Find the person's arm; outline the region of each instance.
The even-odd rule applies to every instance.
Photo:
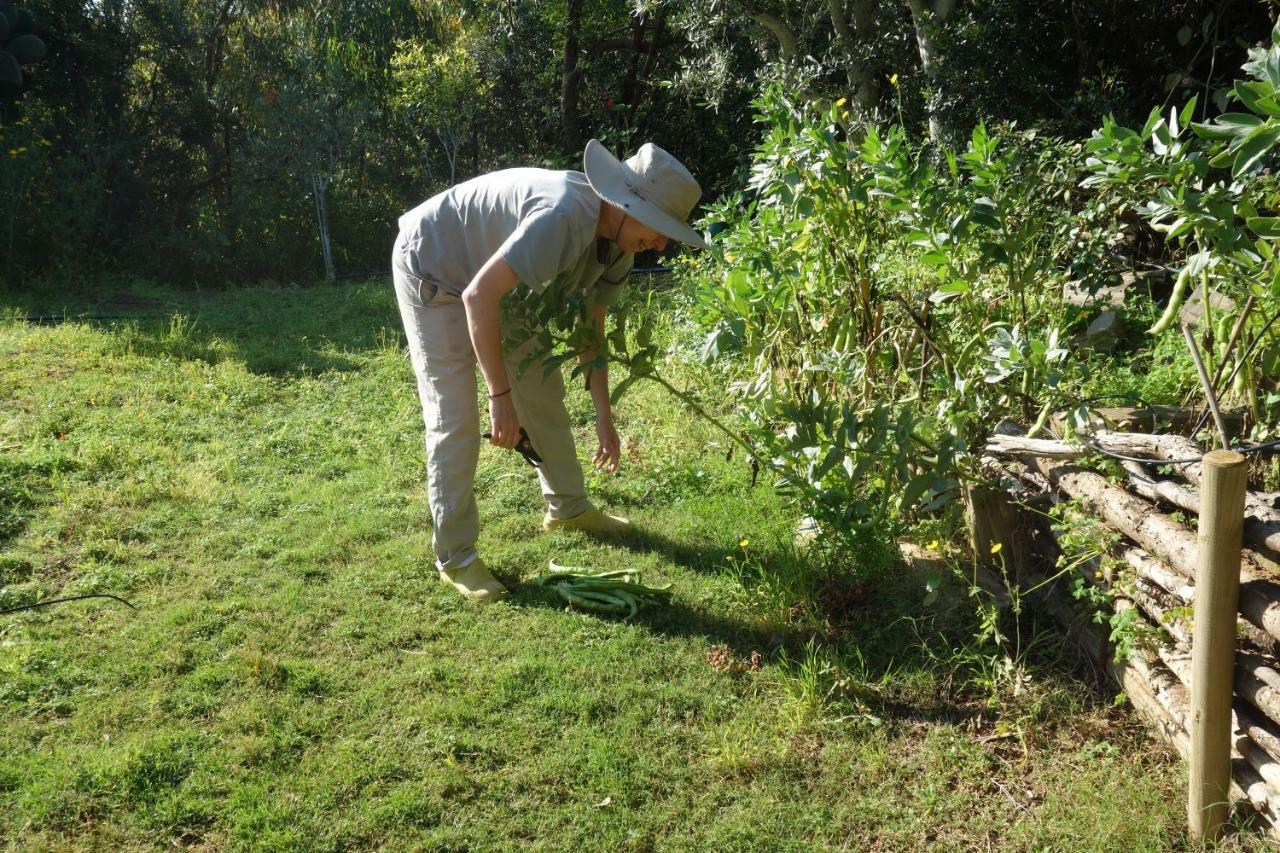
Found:
[[[469,332],[475,353],[488,388],[489,406],[492,428],[491,444],[510,449],[520,441],[518,420],[510,391],[511,380],[506,371],[501,348],[501,314],[500,301],[519,281],[517,274],[500,254],[496,254],[486,262],[463,292],[462,300],[467,316]]]
[[[616,472],[620,461],[620,440],[613,423],[607,365],[606,359],[605,366],[587,369],[590,393],[596,413],[596,428],[599,444],[593,459],[593,465],[610,473]],[[605,321],[607,306],[602,304],[591,304],[588,309],[588,319],[593,335],[592,348],[580,355],[580,363],[585,364],[595,361],[605,342]]]

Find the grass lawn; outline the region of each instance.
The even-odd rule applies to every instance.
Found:
[[[923,608],[919,581],[867,550],[822,558],[821,571],[789,547],[797,514],[702,425],[651,384],[638,385],[617,412],[627,458],[618,476],[590,475],[594,496],[644,529],[632,542],[601,544],[571,533],[541,534],[538,484],[518,455],[485,446],[476,485],[484,524],[480,551],[515,592],[507,602],[476,609],[435,579],[425,496],[421,417],[389,281],[345,285],[178,294],[140,287],[0,298],[9,317],[65,311],[154,317],[42,325],[0,320],[0,608],[89,591],[117,592],[138,608],[93,599],[0,617],[0,836],[11,849],[512,849],[1162,850],[1182,848],[1185,771],[1108,692],[1074,669],[1046,632],[1009,672],[999,651],[974,642],[963,606],[945,614]],[[530,583],[551,560],[600,568],[638,567],[648,582],[673,584],[673,604],[628,622],[565,610],[556,596]],[[579,387],[570,399],[584,458],[594,449],[590,403]],[[652,318],[675,351],[695,351],[675,310]]]

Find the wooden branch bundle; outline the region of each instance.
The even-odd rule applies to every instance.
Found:
[[[1135,607],[1168,630],[1179,647],[1190,642],[1189,625],[1170,616],[1194,597],[1196,534],[1159,513],[1153,505],[1079,467],[1023,457],[1020,461],[1038,469],[1051,486],[1077,499],[1109,525],[1140,544],[1123,547],[1118,554],[1136,572],[1129,598],[1117,599],[1116,611]],[[1234,743],[1231,796],[1249,800],[1275,834],[1280,824],[1280,679],[1280,672],[1264,656],[1248,653],[1237,655]],[[1138,649],[1125,664],[1101,659],[1099,649],[1105,652],[1106,640],[1096,636],[1081,644],[1095,662],[1103,665],[1124,687],[1134,704],[1162,736],[1186,757],[1190,748],[1188,690],[1191,666],[1190,656],[1167,644],[1154,653]],[[1273,655],[1280,645],[1280,585],[1268,566],[1247,552],[1242,561],[1241,607],[1250,621],[1241,623],[1245,642]],[[1200,495],[1177,484],[1153,480],[1138,466],[1128,466],[1133,488],[1151,500],[1165,500],[1187,510]],[[1097,632],[1072,614],[1070,604],[1060,603],[1052,609],[1077,640]],[[1190,458],[1200,452],[1171,442],[1163,446],[1162,457],[1168,459]],[[1000,436],[1000,452],[1024,453],[1025,444]],[[1267,496],[1252,495],[1248,510],[1265,516]],[[1135,448],[1126,447],[1116,452],[1153,456],[1152,443],[1144,442]],[[1178,464],[1190,481],[1199,484],[1199,464]],[[1086,568],[1086,579],[1097,582],[1096,572]],[[1017,470],[1020,479],[1027,480],[1026,471]],[[1062,598],[1060,589],[1049,591]]]
[[[1126,661],[1115,661],[1103,632],[1070,603],[1063,592],[1050,585],[1045,590],[1046,603],[1067,634],[1093,663],[1111,675],[1122,688],[1135,708],[1159,737],[1174,747],[1185,760],[1189,756],[1190,744],[1188,722],[1189,692],[1185,684],[1160,656],[1144,649],[1135,649]],[[1240,750],[1242,758],[1233,762],[1231,792],[1232,799],[1248,802],[1259,814],[1266,830],[1273,838],[1280,837],[1280,788],[1269,784],[1258,768],[1263,768],[1269,777],[1280,773],[1280,764],[1267,747],[1280,751],[1280,739],[1276,727],[1260,720],[1252,711],[1237,712],[1239,723],[1236,742],[1247,741]],[[1134,606],[1132,602],[1120,598],[1117,602],[1118,611]],[[1045,579],[1032,576],[1026,580],[1038,585]],[[1185,657],[1187,677],[1190,670],[1190,659]]]
[[[1122,455],[1167,461],[1172,460],[1198,459],[1203,452],[1193,441],[1182,436],[1124,433],[1102,430],[1089,437],[1104,449]],[[1280,494],[1249,492],[1246,496],[1244,537],[1246,543],[1274,561],[1280,561]],[[1092,448],[1065,442],[1025,438],[1019,435],[998,434],[992,436],[987,446],[988,453],[1065,460],[1077,459],[1093,454]],[[1188,512],[1199,512],[1199,493],[1195,488],[1189,489],[1170,482],[1157,480],[1139,473],[1139,463],[1125,463],[1136,492],[1152,500],[1164,500]],[[1196,488],[1201,484],[1201,466],[1198,462],[1180,463],[1170,466]]]
[[[1052,486],[1083,503],[1087,509],[1113,528],[1159,557],[1186,579],[1193,580],[1195,575],[1196,533],[1161,513],[1149,502],[1131,494],[1095,472],[1052,460],[1060,457],[1032,455],[1039,452],[1035,445],[1012,441],[1010,436],[994,436],[987,447],[998,452],[1022,457],[1030,456],[1030,461],[1048,480]],[[1246,551],[1242,556],[1240,598],[1241,609],[1248,621],[1280,643],[1280,584],[1271,570],[1253,553]],[[1195,469],[1195,473],[1187,476],[1198,478],[1199,464],[1179,466],[1186,470]],[[1164,441],[1158,443],[1171,458],[1188,458],[1174,456]],[[1152,439],[1179,438],[1166,436],[1146,436]],[[1115,446],[1118,442],[1109,436],[1107,441]]]

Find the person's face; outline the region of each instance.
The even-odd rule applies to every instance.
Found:
[[[632,217],[627,216],[614,243],[625,253],[634,254],[651,249],[659,251],[664,251],[669,242],[668,238],[657,231],[641,223]]]

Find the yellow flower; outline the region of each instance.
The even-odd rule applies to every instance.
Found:
[[[836,101],[835,106],[838,108],[842,108],[847,103],[847,99],[842,97]]]
[[[1002,543],[997,542],[991,545],[990,552],[993,555],[998,554],[1002,549]]]
[[[928,549],[934,551],[938,550],[940,543],[937,539],[931,541],[928,545]]]
[[[739,547],[744,549],[747,548],[750,543],[749,539],[743,538],[739,543]]]
[[[898,85],[898,76],[895,72],[890,78],[889,81],[891,85],[896,86]]]

